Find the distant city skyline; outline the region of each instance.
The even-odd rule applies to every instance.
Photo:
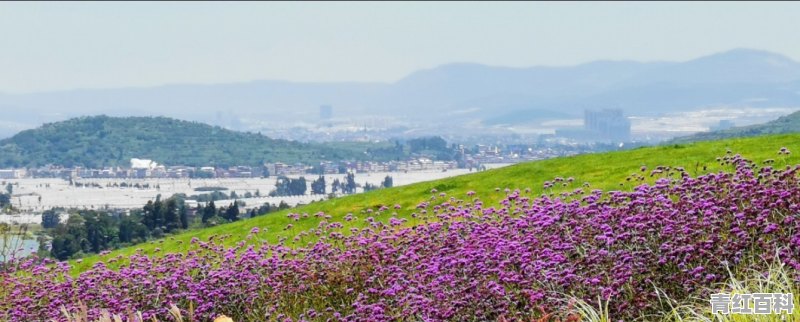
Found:
[[[514,67],[575,65],[596,60],[683,61],[737,48],[750,48],[775,52],[800,61],[800,43],[794,41],[794,31],[800,30],[800,3],[489,3],[133,3],[5,3],[0,4],[0,71],[0,93],[23,93],[72,89],[153,86],[168,84],[244,82],[254,80],[284,80],[300,82],[393,82],[415,71],[449,63],[465,62]]]

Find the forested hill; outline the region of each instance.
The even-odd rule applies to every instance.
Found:
[[[283,162],[287,163],[302,162],[312,163],[321,160],[343,160],[369,157],[362,147],[339,148],[318,144],[308,144],[269,138],[259,134],[238,132],[204,124],[161,117],[123,117],[94,116],[71,119],[66,121],[46,124],[38,128],[20,132],[12,137],[0,141],[0,167],[35,167],[50,164],[70,167],[74,166],[95,167],[122,165],[128,166],[131,158],[152,159],[160,164],[198,166],[257,165],[266,162]]]
[[[674,139],[671,143],[682,143],[717,140],[731,138],[748,137],[771,134],[777,134],[800,133],[800,112],[796,112],[766,123],[740,127],[734,127],[729,129],[700,133],[689,136]]]

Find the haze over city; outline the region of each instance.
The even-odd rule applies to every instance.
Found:
[[[725,109],[731,107],[767,107],[779,110],[748,112],[748,118],[731,121],[744,125],[768,120],[791,111],[796,101],[757,89],[743,95],[733,86],[718,88],[719,83],[737,83],[754,72],[763,74],[752,81],[770,82],[791,79],[797,72],[800,44],[783,40],[800,25],[792,13],[800,9],[796,3],[727,3],[720,6],[706,3],[459,3],[400,3],[304,3],[127,3],[119,4],[53,3],[7,3],[0,9],[0,27],[5,50],[0,55],[0,106],[7,114],[0,123],[0,137],[8,137],[21,130],[82,115],[161,115],[209,123],[237,130],[249,130],[289,139],[342,138],[299,133],[317,125],[318,106],[331,105],[338,129],[403,127],[427,135],[432,127],[450,136],[480,130],[502,134],[552,133],[562,124],[578,125],[585,109],[621,109],[634,120],[634,132],[660,122],[666,125],[638,138],[664,138],[669,127],[679,135],[710,129],[720,118],[703,118],[692,124],[669,123],[682,115],[663,115],[667,112]],[[677,87],[702,81],[729,95],[672,101]],[[740,51],[699,67],[684,63],[736,49]],[[440,116],[458,118],[460,125],[438,126]],[[650,95],[641,100],[632,92],[650,84]],[[513,124],[505,123],[521,110],[527,115]],[[782,64],[792,65],[789,71],[768,69]],[[384,139],[402,134],[393,132],[377,136]],[[421,118],[416,109],[434,112]],[[495,86],[485,86],[488,78]]]

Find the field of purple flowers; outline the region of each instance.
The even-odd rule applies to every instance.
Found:
[[[442,321],[531,320],[550,314],[564,318],[573,298],[607,302],[612,316],[626,320],[651,320],[669,310],[661,300],[655,288],[677,301],[706,297],[711,288],[729,277],[728,271],[765,270],[771,261],[783,261],[800,283],[800,165],[772,168],[769,163],[759,165],[732,153],[719,159],[729,170],[693,178],[681,168],[640,169],[627,180],[641,183],[630,191],[590,191],[569,178],[556,178],[544,185],[574,187],[571,192],[532,195],[526,191],[505,189],[505,197],[497,204],[484,204],[475,193],[453,197],[433,190],[429,200],[418,205],[414,216],[424,224],[409,227],[393,214],[393,207],[381,207],[346,216],[345,220],[368,222],[368,229],[345,229],[343,223],[327,221],[322,213],[312,215],[323,219],[317,228],[298,235],[298,241],[310,240],[305,247],[290,247],[291,240],[276,244],[260,242],[258,228],[235,247],[222,247],[223,235],[207,240],[193,240],[190,252],[155,256],[133,255],[121,269],[110,269],[102,262],[75,277],[67,264],[28,259],[0,273],[0,320],[21,321],[62,320],[62,306],[74,313],[83,303],[96,318],[102,308],[120,314],[139,309],[145,316],[169,320],[169,307],[174,304],[206,320],[223,313],[239,321],[296,321],[300,320],[365,321],[417,320]],[[653,184],[643,183],[648,176],[659,177]],[[306,219],[301,215],[292,215],[298,221]],[[107,258],[107,264],[123,258]]]

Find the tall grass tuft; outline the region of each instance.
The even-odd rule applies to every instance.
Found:
[[[729,278],[727,282],[720,285],[715,289],[709,288],[706,293],[728,293],[732,294],[759,293],[791,293],[794,297],[794,310],[792,314],[765,314],[761,315],[751,314],[712,314],[708,298],[697,298],[687,303],[678,303],[670,298],[661,290],[656,288],[663,305],[669,309],[664,312],[663,316],[645,318],[649,321],[656,320],[667,322],[773,322],[800,321],[800,287],[795,278],[796,272],[778,259],[770,264],[766,273],[753,269],[744,269],[741,274],[736,274],[729,269]],[[595,305],[578,298],[572,298],[573,307],[570,313],[580,315],[581,321],[590,322],[608,322],[613,320],[608,311],[608,302],[603,302],[599,299]]]
[[[113,314],[113,315],[106,309],[100,310],[100,317],[94,321],[89,318],[89,309],[85,304],[79,303],[77,312],[70,312],[64,307],[62,307],[62,311],[67,322],[121,322],[125,321],[130,322],[159,322],[158,318],[145,319],[141,312],[129,312],[124,320],[121,315]],[[168,311],[171,317],[173,322],[193,322],[192,314],[190,313],[188,318],[184,318],[179,308],[175,305],[171,305]],[[214,320],[214,322],[222,321],[223,322],[232,322],[232,320],[225,316],[221,316]]]
[[[580,321],[593,322],[610,322],[612,321],[610,316],[608,307],[609,301],[603,302],[601,298],[598,297],[596,306],[581,299],[575,298],[571,299],[573,308],[571,313],[580,317]]]
[[[793,293],[794,309],[793,314],[766,314],[762,315],[748,314],[712,314],[708,300],[704,298],[704,304],[699,302],[692,306],[685,306],[680,310],[674,310],[671,321],[725,322],[768,322],[791,321],[800,321],[800,288],[797,283],[795,277],[797,273],[780,261],[776,259],[769,267],[766,273],[751,269],[745,269],[742,279],[729,270],[729,281],[721,287],[719,291],[733,294],[756,293]]]

